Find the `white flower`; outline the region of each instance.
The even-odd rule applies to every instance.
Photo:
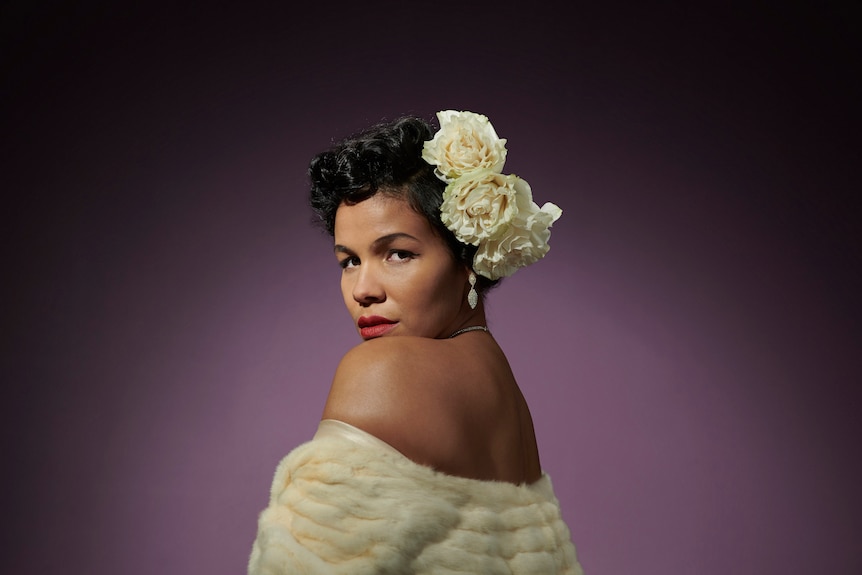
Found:
[[[529,185],[515,175],[503,175],[487,169],[473,173],[469,173],[451,182],[445,189],[441,209],[441,220],[455,235],[460,242],[476,245],[483,241],[499,236],[516,216],[519,208],[518,196],[531,197]]]
[[[562,210],[550,202],[540,207],[534,202],[529,184],[517,176],[502,174],[506,156],[505,140],[498,137],[486,116],[472,112],[447,110],[436,113],[441,127],[431,140],[424,143],[422,158],[434,167],[436,176],[447,183],[441,207],[441,220],[460,242],[478,247],[472,263],[476,273],[493,280],[511,275],[520,268],[531,264],[544,257],[549,250],[550,227],[562,215]]]
[[[432,140],[425,142],[422,157],[428,163],[436,166],[435,172],[438,177],[448,183],[462,175],[475,170],[489,170],[500,174],[504,165],[507,151],[505,147],[506,140],[498,137],[493,127],[486,116],[466,111],[445,110],[437,113],[440,128]]]
[[[562,210],[557,206],[549,202],[544,204],[541,208],[525,195],[518,195],[519,210],[516,216],[498,237],[482,242],[474,257],[473,268],[475,272],[493,280],[512,275],[517,269],[532,264],[545,256],[549,250],[550,227],[562,215]]]

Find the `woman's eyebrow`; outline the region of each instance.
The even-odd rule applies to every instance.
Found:
[[[382,236],[374,241],[372,244],[372,249],[379,249],[383,246],[389,245],[390,244],[397,239],[401,239],[404,238],[416,241],[419,241],[418,238],[406,233],[400,232],[389,234]]]
[[[390,244],[397,239],[401,239],[404,238],[416,241],[421,241],[417,238],[409,234],[402,232],[397,232],[385,235],[378,238],[372,242],[371,247],[373,251],[377,251]],[[339,244],[335,244],[334,249],[335,253],[344,253],[353,255],[356,253],[346,246]]]

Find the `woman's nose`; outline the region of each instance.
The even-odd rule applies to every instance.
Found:
[[[367,305],[373,303],[378,303],[385,300],[385,291],[379,275],[372,265],[361,266],[358,271],[357,278],[353,288],[353,297],[356,302],[363,305]]]

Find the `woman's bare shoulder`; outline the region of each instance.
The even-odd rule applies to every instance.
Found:
[[[346,353],[338,365],[327,402],[325,415],[338,419],[345,417],[353,419],[385,417],[396,420],[399,413],[411,411],[417,404],[427,403],[435,386],[429,384],[444,376],[441,364],[443,359],[444,350],[438,348],[436,340],[414,337],[375,338],[359,344]]]
[[[455,385],[461,359],[449,341],[415,337],[393,337],[369,340],[354,347],[343,357],[337,369],[324,410],[323,418],[337,419],[358,427],[385,441],[415,461],[439,468],[445,467],[445,460],[451,457],[453,446],[459,443],[464,397],[459,397],[466,387]]]
[[[417,337],[402,336],[398,337],[372,339],[361,343],[350,350],[343,356],[336,371],[335,382],[341,384],[371,384],[385,382],[392,378],[403,383],[403,376],[422,377],[430,377],[436,375],[445,375],[440,365],[451,350],[439,340]]]

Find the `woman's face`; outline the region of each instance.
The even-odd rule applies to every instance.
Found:
[[[424,217],[413,210],[404,199],[379,193],[355,205],[341,204],[336,213],[334,232],[335,254],[343,269],[341,284],[344,301],[363,339],[394,335],[409,335],[436,338],[446,337],[458,328],[465,312],[465,295],[468,270],[457,262],[444,242]]]

